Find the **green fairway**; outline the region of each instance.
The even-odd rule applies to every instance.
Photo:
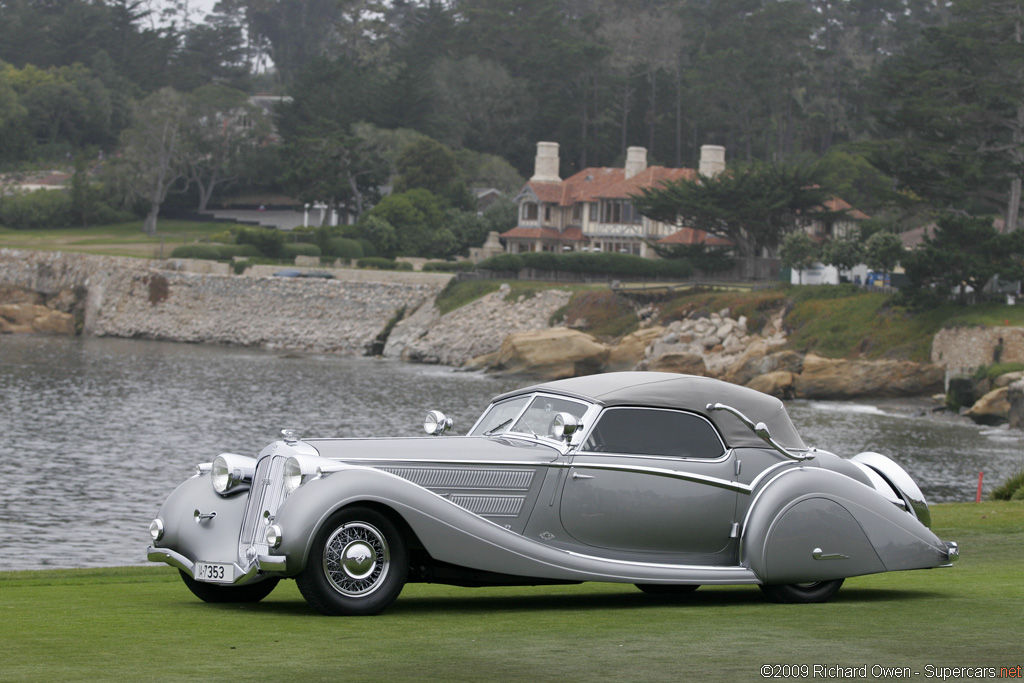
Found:
[[[834,667],[867,667],[867,679],[888,678],[879,667],[910,667],[918,679],[942,679],[942,667],[1014,667],[1023,663],[1020,641],[1024,628],[1024,502],[933,505],[934,527],[940,537],[961,542],[962,558],[953,568],[851,578],[832,601],[818,606],[768,604],[756,587],[704,588],[685,598],[666,602],[641,593],[632,586],[589,583],[576,586],[472,589],[412,584],[382,616],[363,618],[326,618],[311,611],[291,581],[283,582],[269,598],[257,605],[208,605],[193,598],[170,567],[64,570],[0,573],[0,681],[144,680],[203,681],[207,680],[464,681],[604,681],[759,680],[763,664],[808,665],[807,677],[828,678],[843,677]]]
[[[142,221],[82,228],[19,231],[0,227],[0,247],[31,250],[77,252],[114,256],[125,256],[149,258],[168,258],[174,247],[196,241],[228,230],[233,224],[221,222],[198,222],[165,219],[160,221],[157,235],[148,235],[142,231]]]

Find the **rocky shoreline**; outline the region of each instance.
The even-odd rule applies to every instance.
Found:
[[[727,310],[690,316],[663,327],[650,324],[650,311],[637,310],[642,329],[611,343],[554,321],[571,299],[571,291],[552,289],[512,298],[508,285],[442,316],[433,301],[450,277],[402,279],[402,274],[336,270],[335,280],[237,276],[210,272],[206,262],[144,260],[0,249],[0,333],[84,334],[226,344],[354,355],[376,354],[406,362],[439,364],[467,370],[520,375],[537,381],[619,370],[669,371],[715,377],[783,398],[834,399],[944,395],[950,366],[957,361],[956,340],[943,339],[943,362],[832,359],[787,349],[783,310],[773,312],[761,329],[750,330],[748,320]],[[966,413],[978,422],[1024,422],[1024,379],[1006,377]],[[963,346],[977,352],[971,336]],[[1016,403],[1022,417],[1013,418]]]

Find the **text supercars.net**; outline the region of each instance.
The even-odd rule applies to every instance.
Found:
[[[960,667],[928,665],[919,670],[909,667],[902,667],[878,665],[848,666],[815,664],[809,665],[766,664],[761,666],[760,671],[762,678],[796,679],[805,678],[838,679],[896,679],[919,678],[933,680],[1022,678],[1022,666],[1002,667],[964,666]]]

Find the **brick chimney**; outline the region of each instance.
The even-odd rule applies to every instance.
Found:
[[[725,147],[716,145],[702,145],[699,166],[699,171],[702,176],[713,177],[725,170],[726,166],[725,159]]]
[[[537,142],[537,153],[535,159],[535,171],[533,176],[529,181],[552,182],[562,182],[559,173],[559,144],[552,142]]]
[[[643,147],[628,147],[625,165],[625,178],[628,179],[646,170],[647,166],[647,150]]]

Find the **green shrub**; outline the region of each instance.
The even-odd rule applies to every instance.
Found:
[[[997,363],[990,365],[985,365],[981,366],[975,371],[974,378],[976,380],[988,379],[993,380],[1004,374],[1024,370],[1024,363],[1006,362],[1004,363]]]
[[[1003,483],[993,489],[990,494],[991,500],[1009,500],[1014,499],[1018,500],[1024,497],[1024,468],[1007,478]]]
[[[185,258],[215,260],[228,260],[237,256],[242,257],[257,257],[261,255],[259,251],[255,246],[250,244],[232,245],[200,243],[177,246],[171,253],[171,258]]]
[[[408,262],[398,262],[396,270],[406,271],[410,271],[414,270],[413,264]]]
[[[220,254],[219,245],[207,244],[188,244],[175,247],[171,253],[171,258],[179,258],[217,260],[221,258]]]
[[[476,265],[476,269],[498,271],[520,271],[524,266],[524,261],[521,256],[514,254],[499,254],[482,261]]]
[[[459,261],[455,262],[443,261],[432,261],[425,263],[422,267],[422,271],[427,272],[464,272],[474,269],[474,264],[469,261]]]
[[[73,225],[72,201],[69,193],[56,190],[37,190],[37,191],[0,197],[0,224],[15,230],[22,230],[48,228],[65,228]]]
[[[238,244],[250,244],[256,247],[263,256],[274,258],[280,257],[284,243],[284,234],[275,229],[265,228],[245,228],[240,230],[236,240]]]
[[[357,266],[360,268],[364,268],[384,270],[396,270],[399,266],[398,262],[388,259],[377,257],[365,257],[357,260]]]
[[[368,254],[364,253],[363,247],[358,240],[341,237],[335,237],[327,240],[325,245],[324,252],[326,255],[349,260],[357,260],[362,258]]]
[[[358,238],[357,241],[362,248],[364,257],[377,257],[379,254],[374,244],[370,240],[363,238]]]
[[[322,254],[320,248],[315,244],[300,242],[294,243],[286,243],[282,245],[280,253],[281,258],[288,259],[293,259],[297,256],[307,256],[318,257]]]

